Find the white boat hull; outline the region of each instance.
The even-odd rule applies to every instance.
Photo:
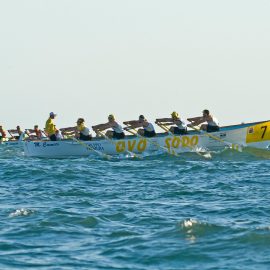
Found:
[[[190,132],[189,134],[181,136],[173,136],[164,134],[160,134],[154,138],[145,138],[133,136],[128,136],[122,140],[114,140],[112,141],[104,139],[96,138],[92,141],[84,141],[82,144],[71,140],[54,141],[26,141],[23,143],[26,156],[35,157],[69,157],[73,156],[78,157],[82,156],[97,155],[98,152],[103,154],[114,155],[131,153],[140,154],[146,152],[160,151],[172,153],[179,153],[199,151],[205,149],[210,150],[221,150],[228,146],[225,142],[262,149],[269,149],[270,141],[270,122],[259,122],[257,123],[246,124],[221,128],[219,132],[210,133],[210,135],[214,136],[222,141],[209,137],[209,135],[196,132]],[[92,147],[95,151],[91,150]]]
[[[22,147],[22,142],[17,140],[11,140],[9,141],[4,141],[0,143],[1,146],[5,146],[18,147]]]

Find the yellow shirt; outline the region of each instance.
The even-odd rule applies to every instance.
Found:
[[[55,134],[56,130],[55,126],[53,122],[53,119],[49,118],[46,122],[45,130],[48,135],[50,136],[54,134]]]
[[[77,125],[77,129],[78,131],[82,131],[86,128],[85,127],[84,123]]]
[[[89,136],[90,135],[90,131],[89,130],[85,125],[83,122],[82,124],[78,125],[77,126],[77,130],[82,134],[86,136]]]

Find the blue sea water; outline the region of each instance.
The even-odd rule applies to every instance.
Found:
[[[21,150],[4,147],[0,147],[0,208],[0,269],[181,269],[270,269],[270,160],[260,157],[228,150],[222,153],[213,154],[212,159],[205,159],[195,154],[184,154],[178,157],[163,155],[145,157],[141,160],[126,158],[110,161],[97,157],[69,159],[42,159],[25,157]]]

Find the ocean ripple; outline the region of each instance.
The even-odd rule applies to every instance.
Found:
[[[270,165],[268,158],[227,150],[221,153],[212,153],[212,159],[205,159],[194,153],[174,157],[163,154],[136,159],[122,157],[111,161],[100,158],[46,159],[28,158],[18,149],[0,148],[0,216],[1,236],[0,249],[1,254],[0,265],[1,269],[136,269],[253,269],[269,269],[270,215],[268,208],[270,201],[269,189]]]

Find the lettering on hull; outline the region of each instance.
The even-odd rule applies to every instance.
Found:
[[[145,139],[140,139],[139,141],[135,140],[122,141],[118,141],[116,145],[116,152],[118,153],[122,153],[126,151],[128,151],[132,152],[135,150],[138,152],[143,152],[146,150],[147,146],[147,140]]]
[[[259,124],[248,128],[247,131],[246,139],[246,143],[253,143],[258,142],[269,141],[270,139],[270,122],[264,122],[266,123]]]
[[[88,145],[93,148],[95,150],[100,151],[104,151],[104,150],[103,146],[99,143],[95,143]]]
[[[173,148],[178,149],[176,148],[185,147],[193,147],[197,145],[198,145],[199,139],[199,137],[197,136],[187,137],[189,136],[185,136],[179,137],[177,136],[172,138],[170,137],[165,139],[165,142],[166,146],[168,149]]]
[[[161,143],[161,146],[166,147],[169,149],[173,148],[176,149],[183,147],[193,147],[199,144],[199,137],[197,136],[191,136],[193,137],[185,136],[177,136],[175,137],[169,137],[165,139],[166,140]],[[116,152],[118,153],[122,153],[126,151],[134,152],[143,152],[147,149],[148,143],[147,139],[141,139],[139,140],[122,140],[117,142],[116,145]]]

